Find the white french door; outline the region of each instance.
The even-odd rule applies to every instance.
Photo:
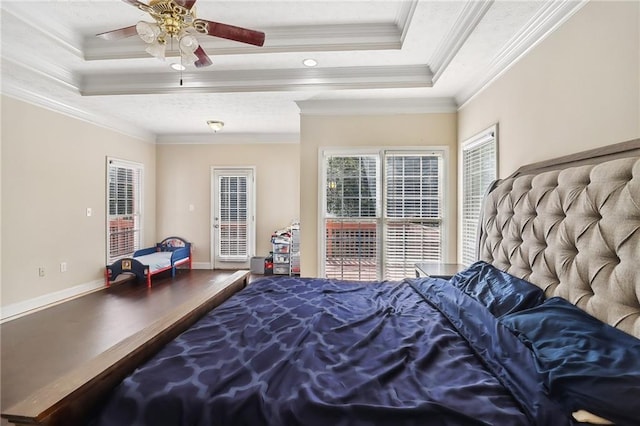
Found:
[[[252,168],[226,168],[212,167],[212,195],[211,242],[212,264],[214,269],[232,269],[245,268],[249,266],[250,258],[255,254],[255,195],[254,191],[255,181],[254,176],[256,171]]]

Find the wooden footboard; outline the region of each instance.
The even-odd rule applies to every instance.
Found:
[[[139,365],[146,360],[216,306],[247,285],[250,275],[248,271],[238,271],[225,279],[213,284],[206,292],[184,303],[149,326],[126,339],[52,383],[42,388],[24,400],[6,410],[1,416],[14,424],[29,424],[59,426],[85,425],[87,417],[103,399],[108,392]]]

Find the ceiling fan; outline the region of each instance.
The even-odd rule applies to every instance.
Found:
[[[140,21],[135,25],[98,34],[96,36],[106,40],[114,40],[137,35],[149,45],[146,50],[149,54],[164,61],[167,41],[176,40],[182,62],[194,65],[199,68],[211,65],[211,60],[198,42],[194,34],[204,34],[259,46],[264,44],[265,34],[262,32],[197,18],[194,7],[196,0],[150,0],[149,5],[136,0],[121,0],[126,3],[150,14],[155,22]]]

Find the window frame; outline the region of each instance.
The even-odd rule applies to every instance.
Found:
[[[107,157],[105,171],[105,188],[106,192],[105,197],[105,255],[107,264],[110,264],[117,260],[122,258],[131,257],[135,251],[140,249],[144,240],[143,210],[144,206],[144,164],[112,157]],[[138,173],[138,178],[137,187],[133,190],[138,192],[137,197],[134,195],[133,213],[130,214],[138,218],[134,220],[134,228],[132,232],[137,233],[138,237],[133,239],[133,251],[111,257],[111,246],[110,242],[111,236],[110,223],[113,217],[122,216],[117,214],[115,216],[111,215],[110,210],[111,193],[110,188],[110,168],[115,167],[132,170],[134,173]]]
[[[385,247],[384,232],[385,220],[383,193],[386,180],[384,163],[386,153],[413,155],[437,155],[441,156],[442,166],[440,173],[441,180],[440,185],[442,194],[441,235],[441,262],[448,262],[451,238],[450,221],[447,213],[452,211],[451,200],[454,198],[449,195],[450,179],[449,146],[399,146],[365,147],[320,147],[318,158],[318,190],[317,229],[318,247],[317,260],[319,276],[326,276],[325,263],[326,259],[325,220],[327,171],[325,165],[325,159],[329,156],[357,156],[376,155],[378,159],[377,200],[377,213],[375,220],[380,223],[378,235],[379,264],[377,274],[380,280],[384,279],[382,264]]]
[[[382,222],[381,237],[381,247],[382,254],[379,260],[381,265],[385,265],[390,261],[386,256],[391,242],[385,237],[389,231],[389,225],[405,222],[410,223],[415,220],[425,223],[437,223],[439,227],[440,238],[439,241],[439,258],[438,262],[443,262],[446,258],[447,248],[445,232],[446,222],[446,212],[448,208],[445,198],[447,192],[445,188],[446,162],[446,158],[445,151],[441,149],[421,149],[417,148],[397,150],[399,149],[383,149],[381,160],[383,163],[382,167],[383,205],[381,215]],[[394,218],[390,217],[386,208],[388,200],[388,170],[386,166],[386,162],[387,158],[392,156],[405,157],[415,156],[420,157],[436,157],[438,160],[438,197],[440,210],[438,219],[428,218],[408,218],[410,217]],[[387,275],[389,271],[381,267],[381,279],[395,279]],[[415,271],[415,264],[408,267],[410,271]],[[422,258],[415,261],[429,261]]]
[[[458,244],[458,254],[459,264],[468,265],[478,258],[477,249],[477,235],[479,224],[479,220],[482,208],[482,203],[487,190],[492,182],[496,180],[498,175],[498,153],[499,149],[498,130],[498,124],[496,123],[462,142],[460,148],[459,164],[460,174],[459,193]],[[490,181],[482,184],[483,188],[480,193],[467,196],[466,189],[466,178],[468,174],[467,165],[465,159],[465,154],[471,151],[485,149],[488,144],[493,144],[493,156],[491,157],[493,161],[493,174]],[[467,211],[467,201],[469,197],[480,197],[480,203],[476,214],[475,235],[471,242],[471,236],[466,233],[467,225],[466,221]],[[473,250],[473,260],[467,258],[467,250]],[[486,167],[485,163],[480,170],[473,171],[476,173],[482,173],[482,168]]]
[[[325,259],[327,249],[325,235],[325,222],[327,218],[326,206],[327,202],[326,193],[327,171],[325,158],[336,156],[351,157],[360,157],[373,156],[377,157],[376,164],[376,171],[378,178],[376,181],[376,213],[374,217],[368,219],[376,222],[377,238],[378,236],[377,247],[381,249],[380,233],[381,227],[379,223],[382,209],[381,198],[381,177],[382,173],[381,169],[382,165],[380,158],[380,149],[366,148],[321,148],[319,157],[319,174],[320,178],[319,185],[318,224],[318,238],[319,244],[318,261],[320,276],[326,276]],[[381,275],[381,267],[379,263],[376,272],[377,277]]]

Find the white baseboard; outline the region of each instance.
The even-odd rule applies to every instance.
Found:
[[[79,285],[66,289],[40,296],[21,302],[5,306],[0,308],[0,324],[23,316],[70,299],[76,298],[91,292],[104,288],[105,284],[104,280],[96,280],[91,282]]]
[[[59,291],[51,293],[31,299],[2,307],[0,307],[0,324],[26,315],[56,304],[65,301],[87,294],[105,287],[104,279],[83,284]],[[192,268],[197,269],[212,270],[211,262],[192,262]]]

